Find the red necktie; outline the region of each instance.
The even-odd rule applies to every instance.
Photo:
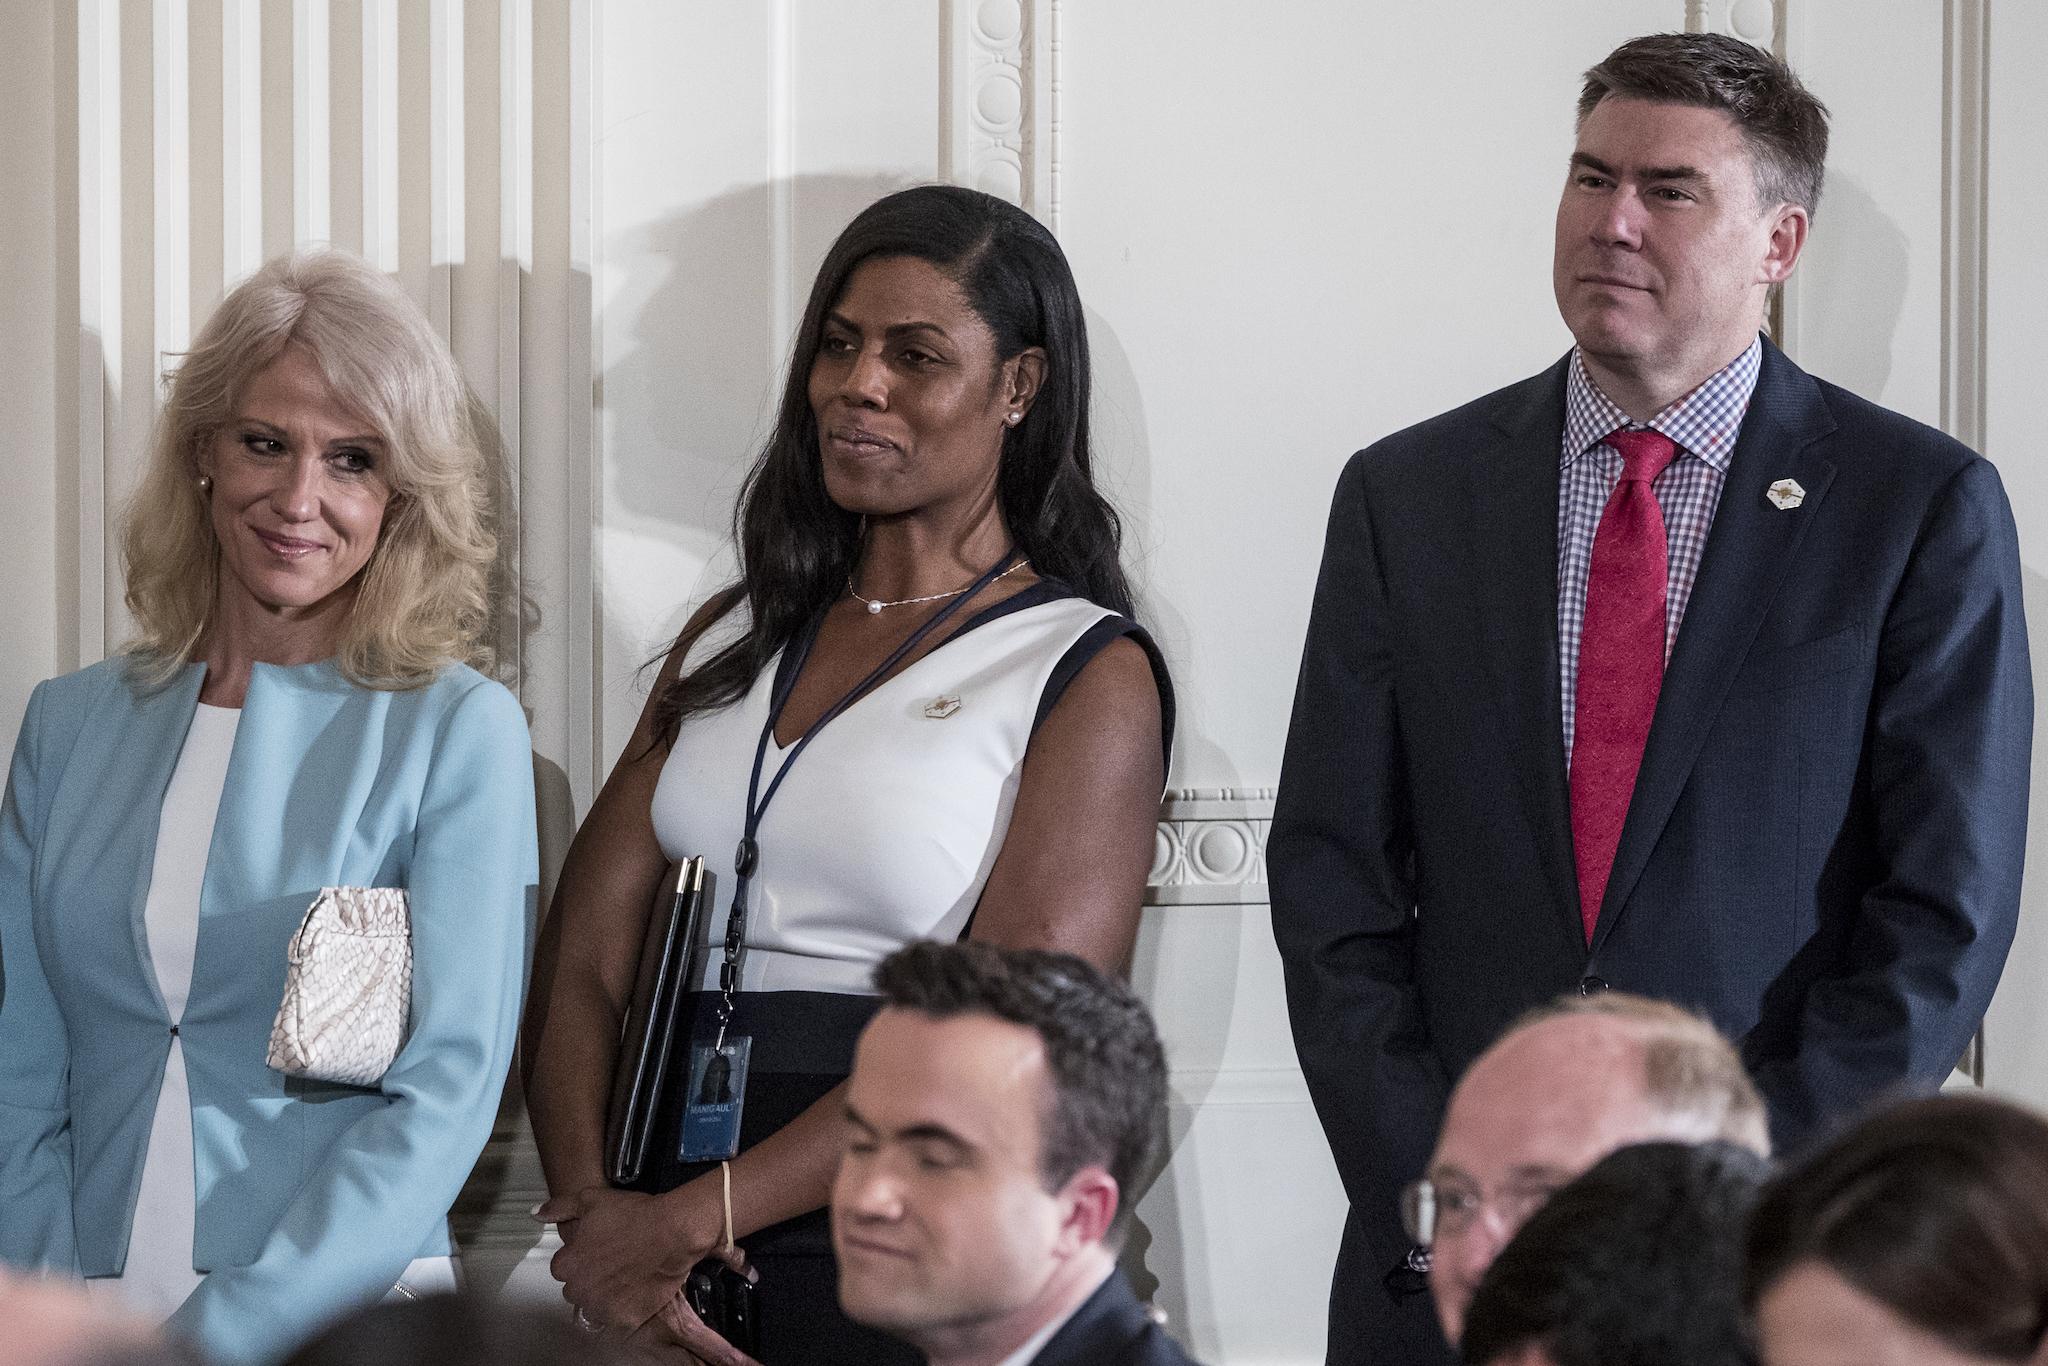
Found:
[[[1668,559],[1666,529],[1651,483],[1677,456],[1672,439],[1649,430],[1618,430],[1604,440],[1623,455],[1624,470],[1602,514],[1591,553],[1577,675],[1574,740],[1570,771],[1570,810],[1584,934],[1590,944],[1658,699],[1665,659]]]

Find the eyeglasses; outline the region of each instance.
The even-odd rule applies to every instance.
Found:
[[[1411,1183],[1401,1191],[1401,1211],[1405,1232],[1418,1245],[1429,1246],[1442,1236],[1459,1237],[1475,1225],[1482,1211],[1491,1207],[1508,1233],[1512,1234],[1558,1190],[1558,1182],[1524,1181],[1511,1182],[1489,1196],[1476,1185],[1464,1182],[1436,1182],[1426,1178]]]

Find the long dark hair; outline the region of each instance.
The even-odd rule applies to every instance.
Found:
[[[1067,259],[1051,233],[1022,209],[989,195],[956,186],[923,186],[891,194],[860,213],[837,238],[821,266],[799,325],[775,427],[743,484],[733,522],[741,575],[718,594],[704,620],[714,620],[745,600],[751,612],[747,633],[665,688],[654,712],[654,739],[668,745],[684,716],[729,705],[744,696],[761,670],[846,583],[860,549],[860,518],[833,503],[826,490],[808,384],[827,314],[860,263],[879,257],[916,257],[946,272],[993,335],[1000,361],[1037,346],[1047,354],[1045,380],[1021,423],[1004,431],[996,492],[1016,545],[1042,577],[1060,580],[1102,607],[1130,616],[1131,596],[1121,565],[1119,516],[1092,483],[1089,438],[1090,361],[1083,310]]]
[[[1980,1096],[1945,1095],[1900,1103],[1876,1112],[1774,1180],[1759,1203],[1750,1228],[1743,1296],[1752,1308],[1784,1275],[1803,1263],[1819,1263],[1901,1318],[1967,1355],[2015,1363],[2033,1360],[2048,1332],[2048,1121],[2008,1102]]]

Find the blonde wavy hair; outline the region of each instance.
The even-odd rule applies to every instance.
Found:
[[[451,660],[487,669],[501,464],[496,430],[424,315],[395,284],[358,257],[336,250],[311,250],[274,258],[224,298],[168,380],[169,395],[157,423],[149,463],[124,516],[125,598],[139,629],[126,648],[145,683],[164,683],[201,651],[216,607],[221,557],[198,467],[201,453],[233,419],[246,383],[292,346],[309,355],[340,402],[373,427],[387,449],[381,470],[392,492],[374,551],[361,572],[336,661],[346,677],[363,686],[396,691],[422,685]]]

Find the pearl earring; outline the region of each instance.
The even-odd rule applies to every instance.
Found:
[[[196,481],[199,489],[202,494],[209,494],[213,485],[213,481],[209,475],[201,474]]]
[[[1013,411],[1008,413],[1005,419],[1007,425],[1014,427],[1022,420],[1023,414],[1018,411]]]

